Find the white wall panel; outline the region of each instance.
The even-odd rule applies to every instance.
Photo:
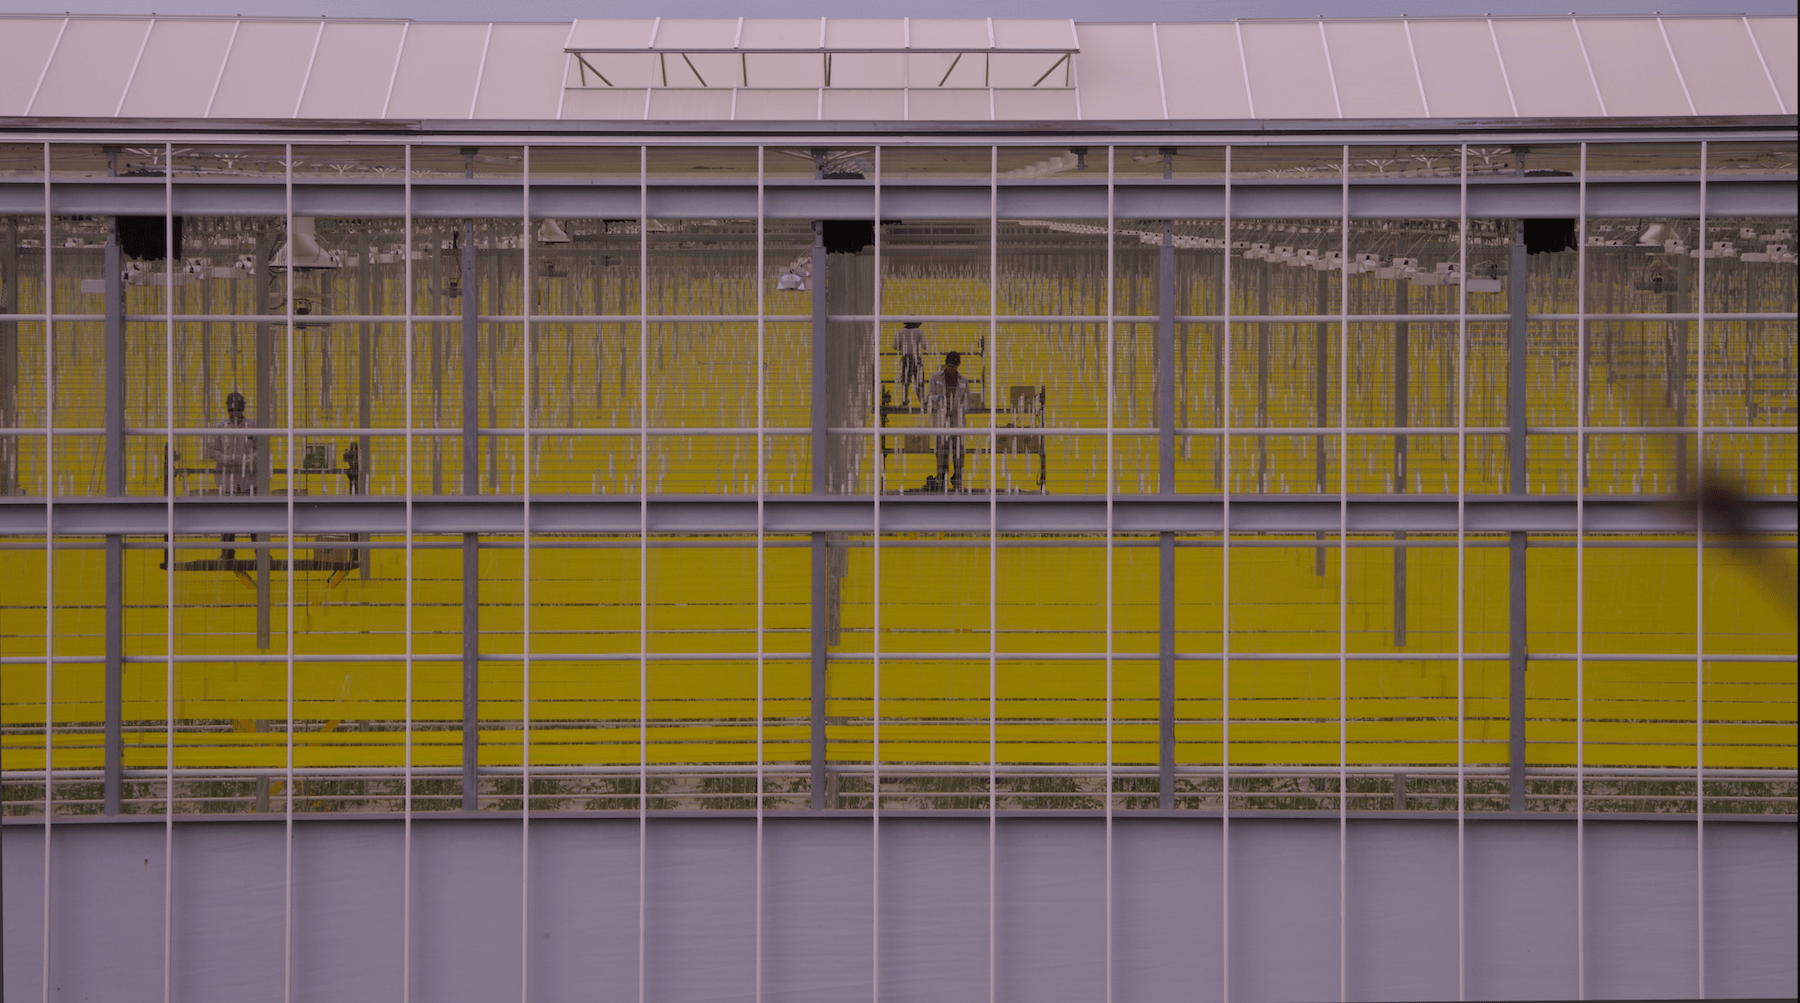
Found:
[[[1223,931],[1230,930],[1231,1000],[1322,1000],[1339,998],[1339,826],[1335,820],[1234,819],[1227,858],[1218,819],[1116,818],[1110,832],[1101,818],[1000,818],[884,818],[878,847],[868,818],[772,818],[763,827],[761,915],[757,914],[757,830],[754,818],[655,818],[644,831],[647,866],[640,900],[640,824],[636,818],[538,819],[531,824],[529,902],[522,897],[523,830],[516,820],[416,820],[412,828],[411,905],[405,909],[405,826],[399,821],[297,820],[293,827],[293,1000],[396,1000],[409,955],[413,998],[442,1003],[516,998],[521,982],[521,907],[531,916],[524,946],[532,1001],[636,997],[641,936],[648,1000],[753,1000],[760,923],[764,1001],[809,1003],[868,997],[878,969],[883,1000],[980,1001],[989,998],[989,876],[994,892],[993,980],[1000,1000],[1102,999],[1110,912],[1114,1000],[1222,1000]],[[1691,822],[1588,822],[1581,864],[1573,822],[1470,821],[1462,844],[1466,999],[1572,999],[1585,962],[1587,999],[1683,997],[1697,992],[1699,937],[1695,829]],[[1456,999],[1457,825],[1447,820],[1352,820],[1345,830],[1344,989],[1348,999]],[[285,826],[273,821],[176,823],[169,969],[179,999],[282,999]],[[53,826],[52,984],[64,999],[154,999],[162,997],[165,826],[159,821]],[[1705,830],[1708,997],[1791,997],[1795,990],[1795,826],[1782,822],[1712,823]],[[37,999],[41,991],[42,828],[15,824],[3,828],[6,998]],[[1586,936],[1577,939],[1578,892],[1585,897]]]
[[[195,1003],[243,1003],[282,1000],[281,988],[268,975],[282,969],[287,880],[284,842],[268,838],[259,826],[203,825],[174,827],[172,866],[183,878],[173,886],[170,933],[170,982],[172,998]]]
[[[789,819],[766,822],[764,833],[762,934],[764,949],[762,998],[767,1003],[833,1003],[856,991],[874,971],[874,939],[871,928],[875,896],[875,852],[867,821],[860,819],[825,820]],[[896,857],[908,847],[908,825],[884,825],[882,833],[883,872],[915,880],[925,876],[925,867],[901,865]],[[904,881],[883,887],[883,930],[903,921]],[[909,998],[905,988],[919,968],[916,963],[899,965],[895,985],[884,978],[884,999]],[[755,829],[752,821],[743,821],[737,837],[754,857]]]
[[[1466,998],[1473,1000],[1576,999],[1578,979],[1577,897],[1578,882],[1576,828],[1573,824],[1521,822],[1504,827],[1477,825],[1468,827],[1465,848],[1465,888]]]
[[[297,1003],[384,1003],[401,998],[406,956],[406,843],[404,827],[389,821],[367,822],[353,821],[321,826],[295,825],[293,839],[293,1000]],[[268,837],[276,827],[252,824],[250,828]]]

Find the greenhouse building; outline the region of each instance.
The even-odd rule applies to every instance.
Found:
[[[1159,23],[1034,20],[583,20],[555,23],[0,15],[0,774],[6,1000],[1168,1001],[1790,997],[1796,995],[1796,18],[1775,16],[1414,17]]]

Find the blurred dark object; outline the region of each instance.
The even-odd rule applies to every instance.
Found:
[[[1559,219],[1527,219],[1523,221],[1525,243],[1528,255],[1543,253],[1554,253],[1574,248],[1576,244],[1576,221],[1571,218]]]
[[[1747,567],[1788,611],[1791,617],[1796,617],[1796,573],[1781,558],[1781,551],[1767,545],[1765,533],[1754,524],[1754,507],[1751,497],[1737,485],[1715,476],[1703,475],[1697,489],[1665,504],[1666,509],[1679,520],[1685,530],[1700,526],[1707,534],[1724,539],[1724,549]]]
[[[873,246],[875,233],[873,220],[823,220],[822,239],[827,254],[854,254]]]
[[[124,257],[144,261],[162,261],[169,253],[169,237],[163,216],[121,216],[117,218],[118,237]],[[182,255],[183,217],[173,217],[173,253],[178,260]]]

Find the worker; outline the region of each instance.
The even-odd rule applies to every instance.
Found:
[[[894,337],[893,348],[899,357],[898,378],[902,407],[908,406],[912,395],[920,396],[922,404],[925,396],[924,387],[923,359],[927,349],[927,344],[919,322],[906,322]]]
[[[221,496],[248,495],[255,493],[257,469],[257,444],[254,436],[233,434],[214,434],[206,437],[203,445],[205,454],[215,464],[215,479]],[[226,396],[226,417],[215,424],[214,428],[231,429],[256,427],[255,421],[247,417],[246,400],[240,392],[233,391]],[[221,560],[235,560],[235,550],[227,546],[221,550]],[[235,543],[236,535],[228,533],[221,536],[222,543]]]
[[[943,368],[931,377],[924,399],[926,415],[930,425],[936,428],[959,428],[964,425],[970,398],[968,380],[959,374],[961,354],[951,350],[945,354]],[[936,475],[927,486],[927,490],[961,490],[965,450],[961,435],[939,434],[935,445]],[[946,483],[946,472],[951,475]]]

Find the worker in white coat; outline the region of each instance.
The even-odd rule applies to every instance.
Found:
[[[943,368],[931,377],[925,394],[925,407],[928,423],[935,428],[959,428],[964,426],[970,400],[969,381],[959,373],[961,357],[957,351],[946,352]],[[933,479],[935,490],[961,490],[965,451],[962,435],[938,434],[935,447],[936,475]],[[946,483],[946,472],[951,475]]]
[[[225,496],[254,494],[258,462],[256,437],[245,434],[213,434],[205,437],[203,444],[204,455],[214,463],[217,486],[220,494]],[[226,417],[215,423],[214,428],[227,429],[255,428],[255,421],[247,417],[246,400],[240,392],[232,391],[226,398]],[[220,537],[225,546],[222,550],[220,560],[235,560],[235,550],[228,545],[236,541],[235,534],[226,533]]]

